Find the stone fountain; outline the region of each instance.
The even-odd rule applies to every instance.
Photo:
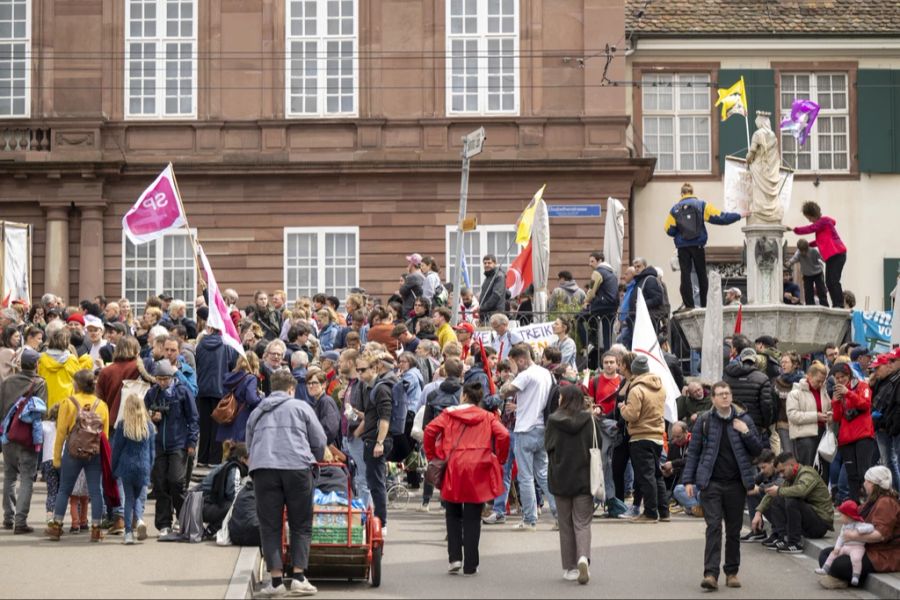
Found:
[[[783,304],[783,239],[786,229],[782,222],[784,211],[780,198],[784,182],[780,174],[781,160],[777,137],[772,130],[767,113],[757,113],[756,126],[747,158],[752,194],[749,200],[750,215],[744,228],[747,269],[747,301],[742,310],[742,333],[752,339],[764,335],[772,335],[779,340],[779,349],[796,351],[802,354],[820,350],[829,342],[838,344],[843,341],[850,325],[850,310],[819,307]],[[706,309],[695,309],[672,316],[683,330],[691,349],[701,350]],[[738,310],[737,305],[723,307],[723,321],[726,334],[733,332]]]

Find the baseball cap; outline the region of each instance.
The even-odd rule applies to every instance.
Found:
[[[415,253],[406,256],[406,261],[416,266],[420,265],[422,261],[422,257],[419,253]]]
[[[69,323],[73,322],[77,322],[85,326],[85,320],[84,316],[80,313],[75,313],[67,318],[66,322]]]
[[[166,302],[171,301],[175,298],[174,297],[170,295],[165,293],[162,293],[158,295],[159,300],[166,301]]]
[[[458,324],[454,329],[461,332],[464,331],[471,335],[475,334],[475,326],[471,323],[466,322]]]
[[[756,351],[752,348],[745,348],[740,354],[740,363],[749,362],[756,362],[758,356]]]
[[[176,368],[167,360],[161,360],[156,362],[155,366],[154,375],[159,376],[169,377],[173,377],[176,373]]]
[[[894,348],[891,354],[892,354],[893,360],[900,360],[900,346],[899,346],[895,348]]]
[[[110,322],[105,325],[105,329],[113,330],[119,333],[123,334],[127,334],[127,328],[123,323],[119,322]]]
[[[335,351],[327,351],[321,356],[325,360],[329,360],[333,362],[336,362],[340,360],[340,354]]]
[[[893,353],[885,353],[877,356],[870,365],[873,369],[890,364],[894,360]]]
[[[850,354],[851,361],[856,361],[862,356],[866,356],[870,354],[868,349],[864,347],[859,347],[852,350]]]
[[[91,315],[86,315],[84,318],[84,325],[87,327],[92,327],[98,329],[104,329],[104,326],[102,320],[95,316]]]

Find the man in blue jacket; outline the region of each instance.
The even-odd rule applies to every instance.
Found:
[[[196,349],[197,381],[197,408],[199,416],[199,441],[197,453],[197,466],[205,466],[221,463],[221,444],[216,443],[217,425],[210,415],[225,394],[223,383],[226,375],[234,369],[237,361],[237,352],[224,344],[221,333],[209,327],[208,332],[200,341]]]
[[[161,360],[156,364],[155,375],[157,382],[146,394],[145,403],[151,418],[157,429],[156,442],[156,456],[151,475],[152,484],[156,497],[155,524],[162,538],[171,533],[173,510],[179,514],[184,500],[185,477],[188,460],[193,460],[199,435],[197,410],[194,397],[189,388],[176,378],[176,368],[167,360]]]
[[[722,539],[722,521],[725,520],[725,563],[726,585],[733,588],[742,587],[737,576],[740,565],[740,537],[747,491],[755,486],[756,470],[751,460],[762,452],[762,446],[753,421],[749,416],[732,405],[732,393],[728,383],[720,382],[712,386],[712,409],[700,415],[694,425],[682,480],[687,496],[693,498],[697,489],[702,492],[700,499],[706,522],[706,541],[703,589],[711,591],[718,589]]]
[[[697,198],[691,184],[685,183],[681,189],[681,198],[668,213],[665,223],[666,233],[674,239],[677,250],[681,277],[680,291],[683,303],[682,309],[689,310],[695,308],[691,280],[692,269],[696,272],[700,291],[700,302],[702,307],[706,306],[708,286],[705,252],[708,237],[705,222],[716,225],[727,225],[737,222],[748,213],[722,212],[710,204]]]

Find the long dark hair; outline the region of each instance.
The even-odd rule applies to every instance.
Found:
[[[559,406],[556,411],[568,416],[574,416],[584,411],[586,407],[583,393],[579,387],[574,385],[560,387],[560,395]]]
[[[885,489],[876,485],[864,504],[859,510],[860,514],[863,518],[867,518],[869,514],[874,508],[878,500],[885,497],[891,498],[896,502],[900,502],[900,496],[893,488]]]

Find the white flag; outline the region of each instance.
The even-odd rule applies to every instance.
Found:
[[[209,313],[207,321],[208,326],[221,332],[223,342],[244,357],[245,352],[240,340],[240,336],[231,318],[219,289],[208,260],[203,250],[199,247],[199,255],[206,277],[207,284]]]
[[[677,406],[676,401],[681,392],[678,387],[666,363],[658,341],[658,337],[652,323],[641,288],[637,288],[636,314],[632,346],[632,352],[646,356],[648,360],[650,372],[658,376],[661,380],[666,393],[665,420],[672,423],[677,422]]]
[[[892,346],[900,345],[900,277],[898,277],[897,284],[892,294],[893,300],[892,326],[891,341]]]

